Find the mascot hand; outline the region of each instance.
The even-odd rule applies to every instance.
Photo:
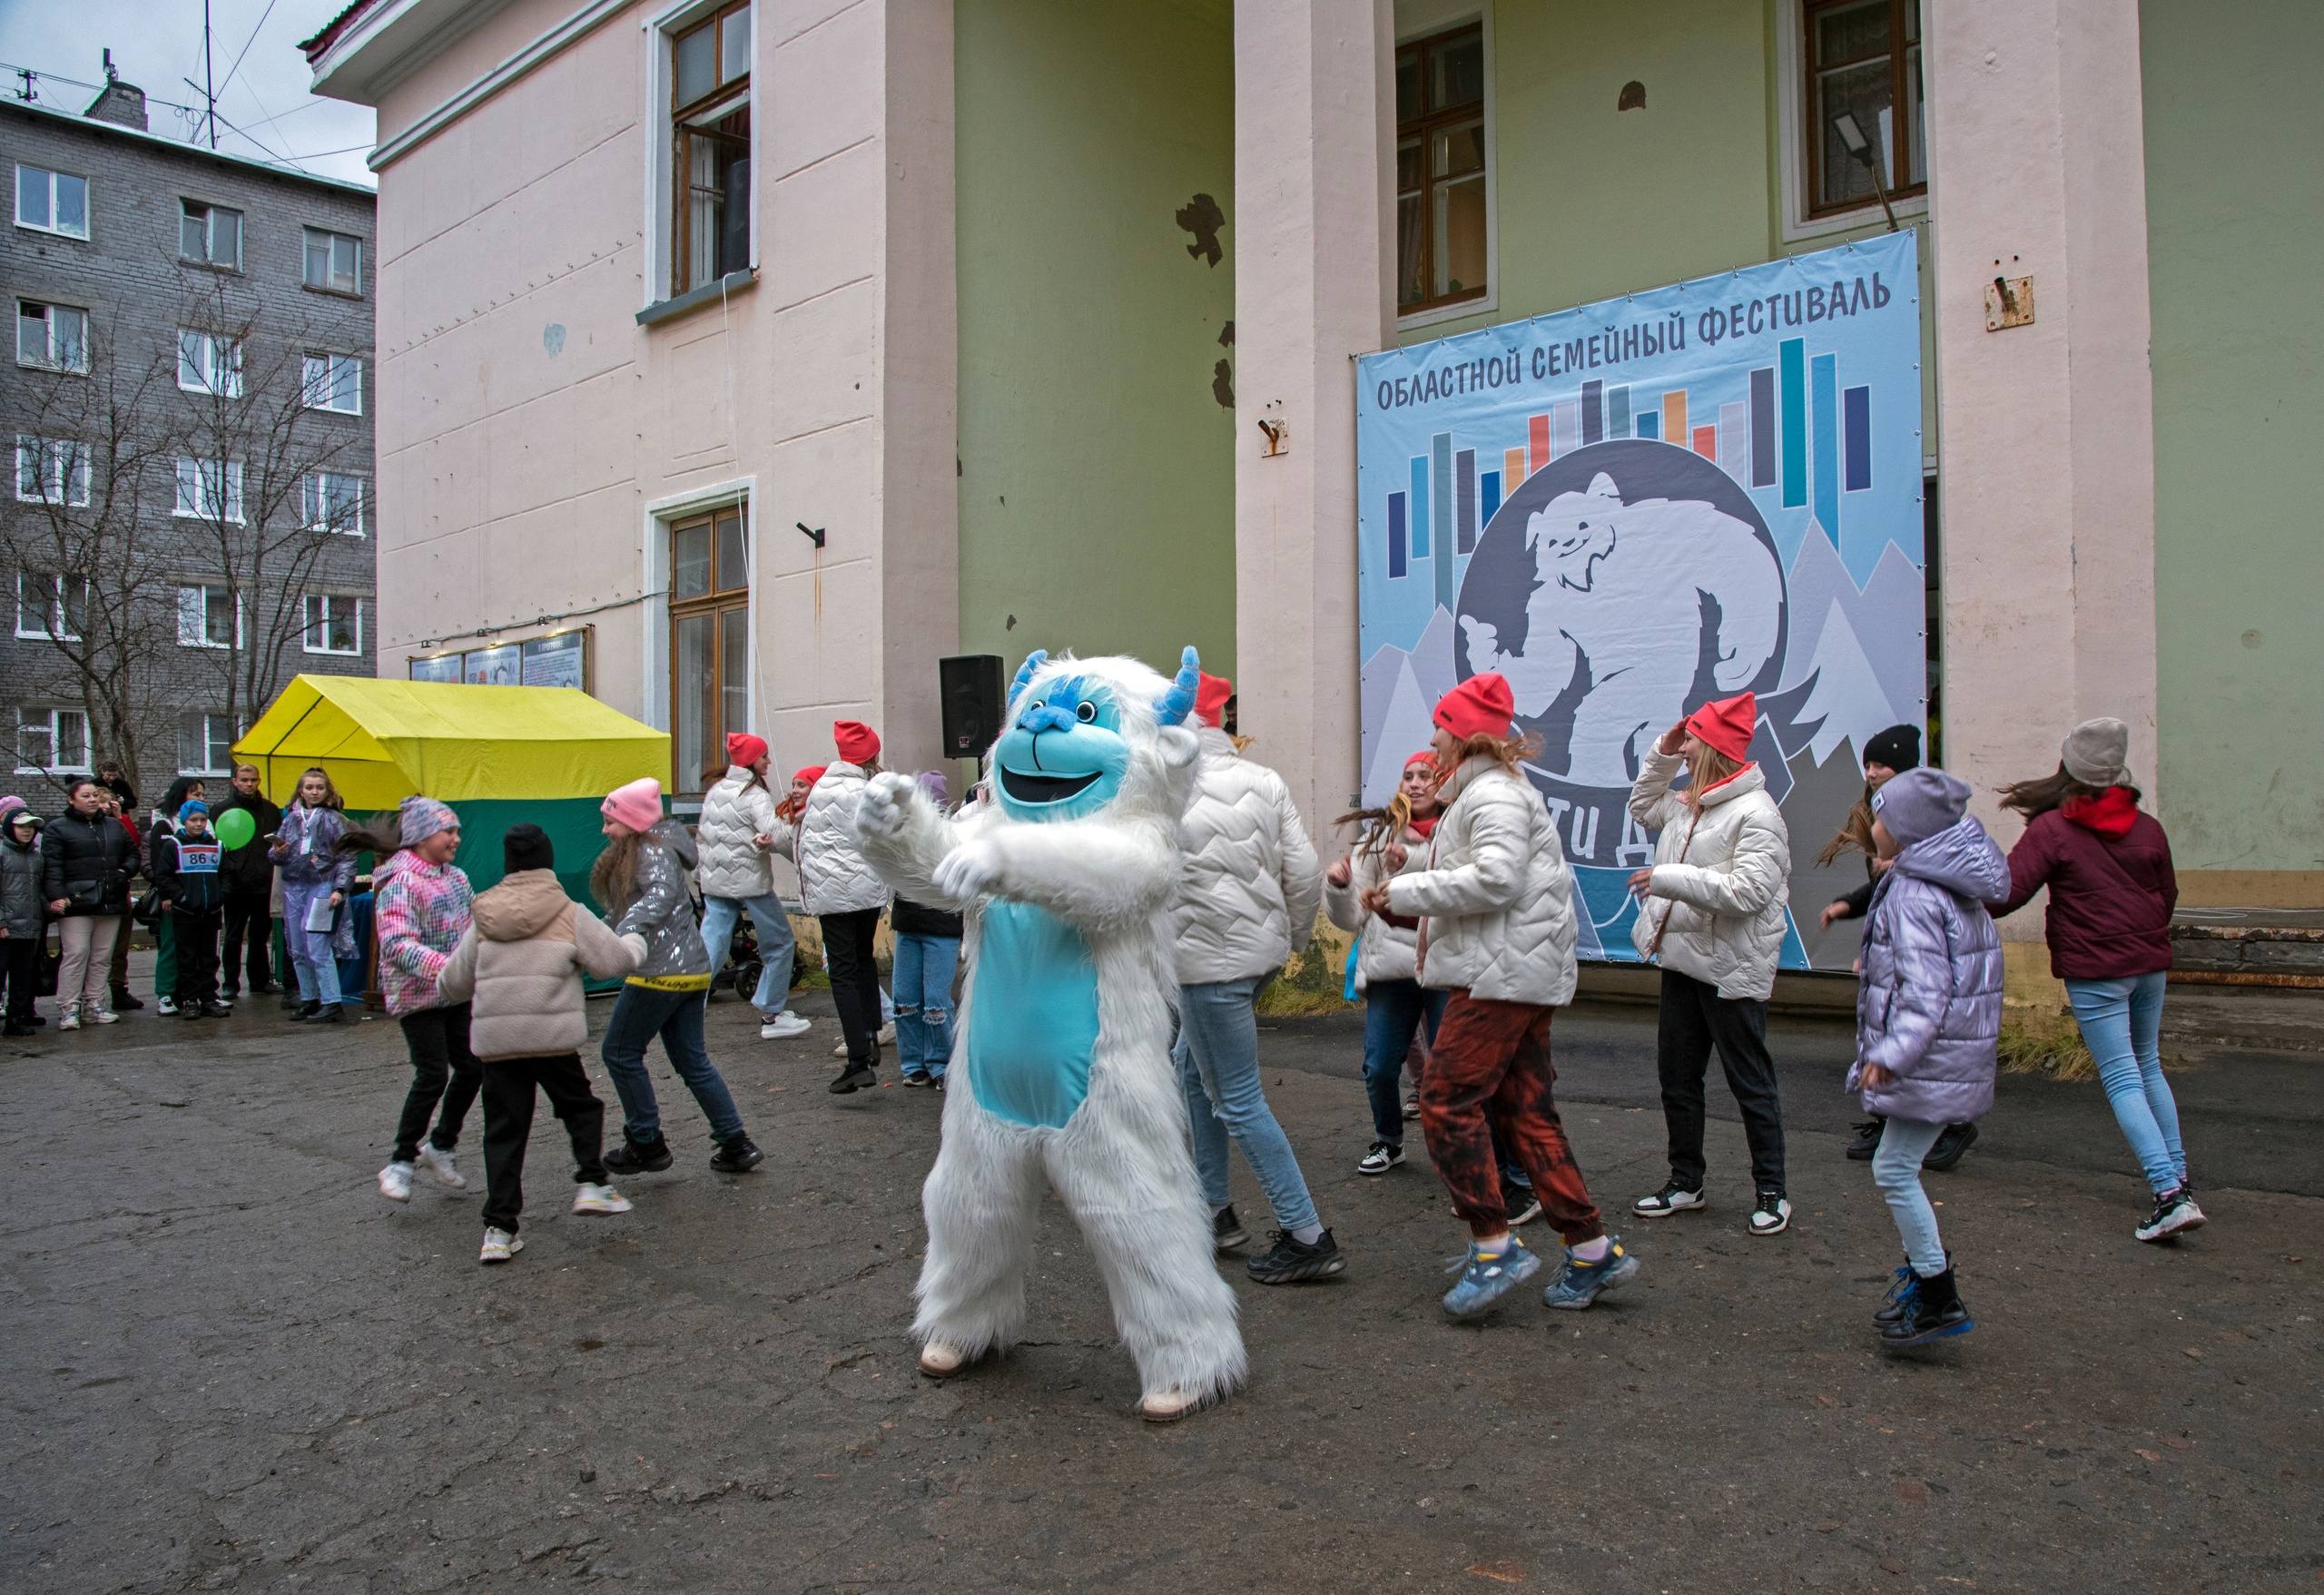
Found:
[[[892,840],[901,835],[908,821],[909,804],[914,801],[918,789],[912,779],[892,771],[875,775],[869,783],[857,808],[856,825],[859,835],[866,839]]]
[[[931,881],[945,896],[957,902],[969,902],[993,891],[1001,872],[999,849],[989,840],[980,839],[965,843],[944,857],[931,872]]]
[[[1497,626],[1471,615],[1462,615],[1460,623],[1470,657],[1472,667],[1475,669],[1478,660],[1499,656],[1501,651]]]

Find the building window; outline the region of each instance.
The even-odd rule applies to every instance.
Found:
[[[679,789],[689,795],[705,791],[725,769],[725,734],[748,729],[748,613],[750,579],[743,506],[736,504],[671,526],[671,697],[675,777]]]
[[[1396,54],[1398,311],[1409,314],[1484,298],[1489,290],[1488,126],[1484,100],[1485,54],[1482,24],[1473,24],[1401,45]]]
[[[300,492],[301,524],[310,531],[359,536],[363,533],[364,479],[358,476],[324,471],[307,474],[302,479]]]
[[[751,0],[732,0],[669,35],[672,79],[672,295],[682,293],[747,267],[750,260]]]
[[[88,312],[83,309],[19,300],[17,362],[23,366],[84,374],[88,370]]]
[[[84,177],[20,164],[16,168],[16,226],[82,240],[89,238],[88,184]]]
[[[234,460],[201,460],[181,458],[175,463],[175,493],[173,516],[238,524],[243,521],[241,462]]]
[[[179,588],[178,641],[181,646],[228,649],[239,645],[241,635],[240,608],[229,588],[220,585],[184,586]]]
[[[303,651],[309,654],[359,655],[362,647],[362,599],[342,595],[308,595],[303,599]]]
[[[307,408],[350,415],[361,415],[361,360],[356,356],[334,353],[310,353],[302,360],[302,401]]]
[[[311,228],[304,229],[304,282],[307,287],[350,294],[360,293],[361,241],[353,236]]]
[[[91,491],[90,462],[86,449],[75,441],[19,435],[16,440],[16,497],[21,501],[81,507],[90,504]]]
[[[191,713],[181,715],[178,722],[178,773],[182,775],[224,775],[232,768],[233,724],[223,714]]]
[[[17,577],[17,605],[15,634],[19,638],[77,642],[82,638],[90,590],[88,577],[48,572],[19,571]]]
[[[181,259],[235,271],[241,271],[242,245],[242,212],[189,200],[181,201]]]
[[[1803,141],[1809,218],[1877,203],[1872,174],[1864,160],[1849,153],[1849,142],[1835,123],[1849,114],[1869,147],[1890,199],[1925,193],[1927,184],[1919,0],[1803,0],[1806,129]]]
[[[73,709],[24,707],[17,711],[17,773],[86,773],[92,769],[87,718],[84,711]]]
[[[226,398],[241,398],[243,390],[243,350],[239,341],[219,335],[179,330],[177,384],[182,390]]]

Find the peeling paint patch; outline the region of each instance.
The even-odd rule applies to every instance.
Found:
[[[1215,363],[1212,387],[1213,396],[1221,408],[1231,410],[1235,408],[1235,398],[1230,362],[1222,358]]]
[[[1225,322],[1217,340],[1221,347],[1232,348],[1235,341],[1235,323],[1231,319]]]
[[[1175,220],[1178,227],[1191,234],[1195,241],[1186,247],[1190,258],[1206,261],[1213,269],[1220,263],[1224,254],[1217,234],[1227,220],[1216,200],[1206,192],[1196,192],[1187,204],[1176,212]]]

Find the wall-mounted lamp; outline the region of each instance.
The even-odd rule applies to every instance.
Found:
[[[1899,225],[1886,191],[1880,170],[1882,159],[1852,112],[1843,111],[1831,118],[1831,126],[1848,154],[1864,166],[1883,208],[1890,232],[1897,231]]]
[[[824,548],[826,544],[826,532],[824,528],[811,528],[803,522],[794,522],[795,526],[819,550]]]

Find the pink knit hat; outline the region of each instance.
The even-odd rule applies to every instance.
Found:
[[[662,819],[662,790],[659,782],[648,776],[625,784],[608,795],[600,806],[602,813],[634,831],[642,832],[649,830]]]

